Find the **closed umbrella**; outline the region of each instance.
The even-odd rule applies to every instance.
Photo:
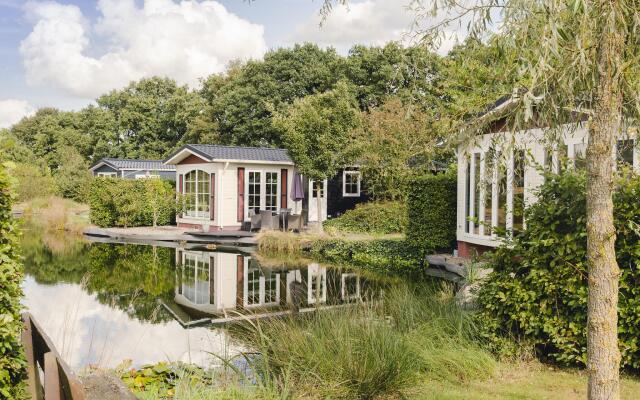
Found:
[[[297,212],[297,202],[305,198],[301,175],[295,170],[294,174],[290,197],[296,204],[296,214]]]

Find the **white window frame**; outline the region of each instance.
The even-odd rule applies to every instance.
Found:
[[[196,172],[195,185],[195,194],[194,210],[189,210],[185,209],[184,214],[185,218],[200,219],[210,219],[212,203],[211,205],[211,190],[213,189],[211,185],[211,173],[200,169],[192,169],[183,173],[183,186],[182,190],[184,196],[189,195],[186,190],[187,179],[187,175],[192,172]],[[209,189],[208,198],[209,206],[207,211],[203,212],[199,211],[199,195],[204,194],[199,192],[199,176],[198,172],[203,173],[208,175],[208,181]]]
[[[247,169],[245,173],[245,192],[244,210],[245,220],[249,220],[249,177],[250,173],[260,173],[261,178],[260,183],[260,206],[259,210],[266,210],[266,197],[267,173],[276,173],[277,178],[276,199],[276,210],[273,212],[279,212],[281,205],[281,188],[282,190],[281,174],[280,170],[274,169]]]
[[[97,172],[96,176],[98,177],[107,178],[116,178],[118,177],[118,173],[116,172]]]
[[[200,305],[204,305],[215,304],[215,298],[211,299],[211,277],[214,272],[214,269],[212,263],[212,259],[201,254],[187,252],[183,252],[182,257],[182,268],[181,275],[182,273],[181,284],[182,296],[193,304]],[[191,299],[186,295],[185,284],[185,271],[187,264],[187,260],[194,261],[194,276],[193,282],[189,282],[193,289],[193,299]],[[201,294],[198,285],[198,275],[203,269],[207,269],[209,278],[206,285],[205,296],[206,301],[199,301],[198,295]],[[204,268],[198,268],[199,262]]]
[[[347,170],[343,170],[342,185],[342,193],[343,197],[361,197],[361,172],[358,170]],[[357,193],[347,193],[347,188],[346,179],[347,175],[357,175]]]
[[[265,274],[260,265],[258,265],[250,272],[257,272],[259,275],[257,283],[258,285],[258,303],[248,304],[249,296],[248,290],[249,288],[249,284],[248,280],[251,266],[250,257],[245,257],[244,260],[243,294],[243,306],[248,309],[260,307],[279,305],[281,293],[280,290],[280,273],[272,273],[272,278],[275,282],[275,300],[271,302],[266,303],[266,279]]]

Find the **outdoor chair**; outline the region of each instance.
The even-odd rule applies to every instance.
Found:
[[[294,230],[292,231],[302,232],[304,225],[306,217],[306,211],[303,210],[301,214],[289,214],[287,217],[287,226],[288,230]]]
[[[261,222],[262,218],[261,214],[257,214],[252,210],[251,209],[249,213],[250,219],[250,231],[256,230],[260,230],[261,228]]]
[[[275,230],[279,229],[279,216],[274,214],[272,211],[260,210],[261,223],[260,230]]]

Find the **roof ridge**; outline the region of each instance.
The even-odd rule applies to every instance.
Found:
[[[141,159],[125,158],[105,157],[104,160],[108,160],[127,161],[133,161],[148,162],[152,161],[153,162],[164,162],[164,160],[162,159]]]
[[[188,146],[202,146],[213,147],[230,148],[251,149],[272,150],[282,150],[287,151],[287,149],[283,148],[266,147],[252,146],[241,146],[227,145],[205,144],[188,144]]]

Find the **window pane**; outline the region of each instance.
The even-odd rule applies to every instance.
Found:
[[[586,151],[587,145],[584,143],[574,144],[574,164],[577,170],[578,169],[585,169],[586,167]]]
[[[275,172],[267,172],[266,175],[265,200],[265,209],[271,211],[277,211],[277,206],[278,184],[278,174]]]
[[[474,167],[473,165],[474,172],[474,186],[473,190],[474,196],[473,195],[474,205],[474,220],[479,220],[476,222],[474,222],[474,234],[479,234],[479,227],[480,205],[480,187],[481,189],[480,181],[481,177],[480,172],[481,172],[480,167],[481,153],[474,153]]]
[[[524,190],[525,168],[526,162],[524,150],[514,150],[514,176],[513,199],[513,231],[514,235],[522,231],[523,230],[524,212]]]
[[[465,190],[465,232],[468,233],[470,232],[470,224],[469,217],[471,217],[471,172],[472,174],[471,167],[471,158],[467,157],[466,179]]]
[[[617,161],[619,167],[633,167],[633,157],[635,141],[632,138],[627,140],[618,140],[617,145]]]
[[[507,192],[507,176],[506,163],[501,154],[497,158],[497,166],[498,179],[497,181],[498,185],[497,189],[498,195],[497,226],[501,229],[506,229],[506,214]]]
[[[249,172],[248,197],[248,210],[252,211],[257,214],[261,207],[260,189],[261,183],[261,172]]]
[[[491,235],[492,221],[492,208],[493,202],[492,195],[495,155],[495,154],[492,148],[486,152],[484,160],[485,167],[484,176],[484,225],[484,235]]]

